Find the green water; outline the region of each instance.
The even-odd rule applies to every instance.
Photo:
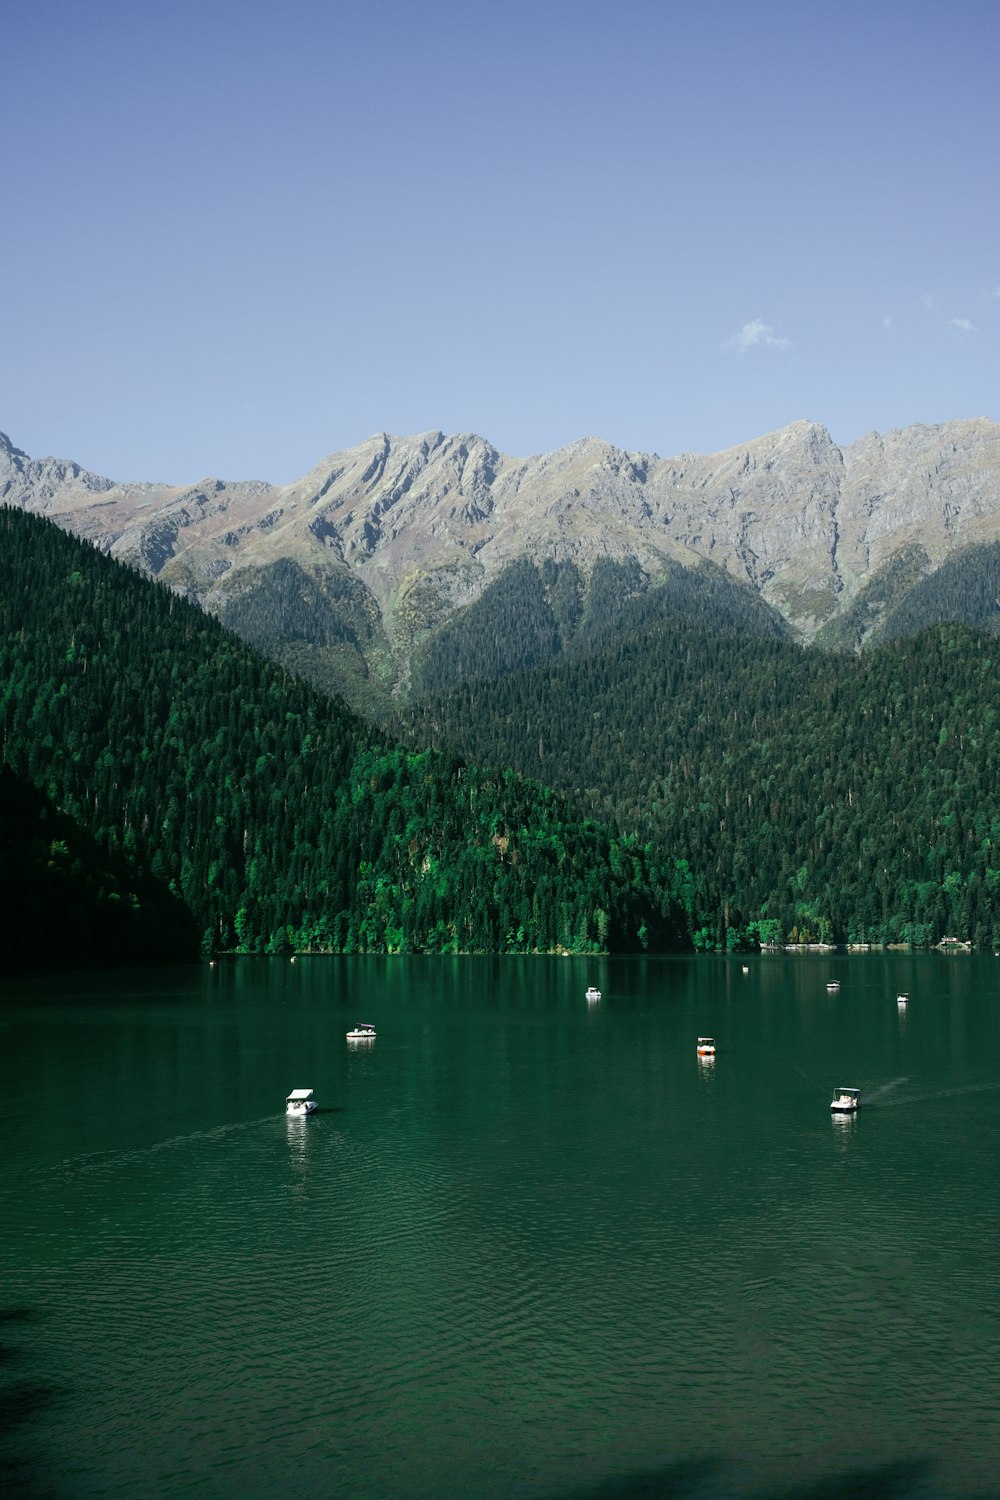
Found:
[[[1000,1272],[1000,959],[898,955],[733,960],[244,960],[184,971],[7,982],[0,992],[0,1484],[23,1496],[349,1497],[353,1500],[614,1500],[618,1497],[994,1496],[1000,1493]],[[306,1121],[285,1121],[283,1098],[292,1087],[313,1087],[323,1109]],[[831,1118],[829,1096],[837,1084],[861,1087],[865,1103],[857,1120]],[[351,1050],[344,1031],[362,1019],[379,1028],[373,1047]],[[696,1061],[697,1034],[718,1038],[714,1065]],[[604,991],[597,1006],[583,999],[591,980]]]

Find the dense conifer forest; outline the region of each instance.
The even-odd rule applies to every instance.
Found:
[[[696,944],[709,947],[762,942],[855,941],[933,943],[948,935],[1000,946],[1000,642],[963,626],[938,625],[913,637],[854,657],[803,648],[782,640],[720,633],[676,621],[639,630],[607,650],[491,680],[467,682],[400,715],[399,728],[419,744],[449,744],[474,757],[485,752],[565,792],[588,812],[689,864],[685,901]],[[517,631],[513,617],[495,628]]]
[[[969,546],[948,557],[932,572],[930,559],[924,547],[914,542],[900,549],[859,591],[851,604],[818,632],[814,644],[834,650],[852,650],[902,639],[943,621],[965,624],[992,635],[1000,634],[1000,544],[993,542]]]
[[[459,611],[415,657],[412,688],[419,694],[442,693],[469,679],[485,679],[523,671],[561,657],[588,656],[639,630],[658,624],[695,625],[705,629],[773,639],[789,637],[784,620],[753,590],[706,563],[689,569],[664,559],[665,577],[653,585],[635,561],[598,560],[586,584],[575,563],[547,560],[537,565],[525,559],[512,564],[470,605]]]
[[[943,562],[935,571],[915,585],[894,607],[878,636],[881,642],[900,639],[941,620],[948,620],[967,624],[994,635],[1000,634],[1000,544],[993,542],[971,547]]]
[[[328,697],[268,662],[200,611],[38,518],[6,507],[0,511],[0,759],[93,839],[102,861],[121,861],[134,877],[128,904],[142,908],[146,890],[166,888],[192,915],[202,950],[379,952],[532,951],[667,948],[686,943],[685,924],[671,893],[685,874],[630,839],[583,821],[563,798],[508,771],[487,771],[456,755],[404,750]]]

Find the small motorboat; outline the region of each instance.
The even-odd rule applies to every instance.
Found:
[[[840,987],[840,982],[836,980],[827,981],[826,987],[828,991],[833,992],[839,991]]]
[[[303,1117],[315,1111],[318,1107],[317,1103],[313,1097],[313,1089],[295,1089],[290,1092],[286,1099],[286,1115],[291,1116]]]
[[[900,992],[897,996],[897,1004],[902,1007],[907,1005],[909,1000],[909,996],[907,992]]]
[[[593,1002],[600,1001],[602,997],[600,990],[593,986],[589,986],[586,991],[585,997],[588,1002]]]
[[[697,1042],[697,1055],[702,1057],[709,1056],[714,1057],[716,1052],[716,1047],[715,1040],[710,1037],[698,1037]]]
[[[830,1107],[832,1112],[843,1114],[855,1113],[860,1109],[861,1095],[860,1090],[856,1088],[838,1087],[834,1091]]]
[[[346,1032],[346,1037],[348,1041],[357,1042],[366,1041],[374,1041],[376,1034],[376,1027],[371,1023],[359,1023],[356,1027]]]

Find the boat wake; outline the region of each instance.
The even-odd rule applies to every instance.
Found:
[[[938,1100],[984,1092],[1000,1090],[1000,1080],[975,1084],[959,1085],[947,1089],[929,1090],[918,1095],[912,1095],[898,1102],[910,1104],[922,1104]]]
[[[908,1082],[908,1078],[904,1076],[895,1079],[883,1085],[870,1093],[864,1092],[862,1102],[866,1105],[883,1102],[891,1092]]]
[[[63,1178],[108,1170],[144,1159],[163,1151],[168,1151],[196,1142],[220,1142],[228,1137],[258,1128],[265,1123],[274,1123],[274,1114],[251,1120],[226,1124],[210,1130],[192,1132],[128,1150],[94,1152],[67,1159],[51,1168],[52,1173]]]
[[[922,1105],[940,1100],[1000,1089],[1000,1080],[956,1086],[943,1089],[930,1089],[907,1093],[903,1097],[885,1098],[889,1091],[901,1084],[906,1083],[908,1079],[902,1078],[884,1086],[870,1095],[865,1094],[863,1101],[866,1105],[876,1102],[882,1107]]]

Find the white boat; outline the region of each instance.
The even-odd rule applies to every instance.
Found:
[[[856,1113],[860,1107],[861,1093],[858,1088],[837,1087],[834,1092],[830,1107],[832,1112],[839,1113]]]
[[[313,1099],[313,1089],[295,1089],[290,1092],[286,1099],[286,1114],[290,1116],[305,1116],[315,1111],[318,1107],[317,1102]]]
[[[710,1037],[698,1037],[697,1042],[697,1054],[700,1056],[715,1056],[716,1048],[715,1040]]]
[[[371,1023],[360,1023],[354,1028],[346,1032],[346,1036],[349,1041],[373,1041],[376,1036],[376,1027]]]
[[[840,981],[832,980],[827,982],[826,989],[832,992],[839,991],[840,987]]]
[[[904,1006],[908,1004],[909,996],[907,992],[900,992],[897,996],[897,1005]]]
[[[585,994],[586,1001],[599,1001],[601,998],[601,991],[593,986],[589,986]]]

